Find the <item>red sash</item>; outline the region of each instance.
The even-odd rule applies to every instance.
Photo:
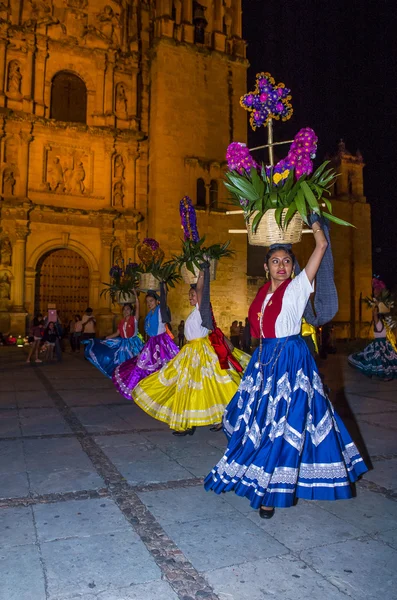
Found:
[[[283,296],[287,287],[290,283],[292,279],[288,279],[282,283],[273,294],[265,309],[262,320],[262,333],[264,338],[276,338],[275,327],[277,318],[281,312]],[[271,282],[267,282],[258,292],[250,307],[248,316],[250,325],[251,335],[256,338],[261,338],[260,321],[260,317],[262,306],[271,285]]]
[[[233,355],[222,331],[217,325],[215,319],[211,305],[211,310],[213,325],[212,331],[209,335],[209,340],[214,350],[218,357],[218,359],[221,369],[228,370],[232,365],[238,373],[242,373],[243,369],[238,361]]]

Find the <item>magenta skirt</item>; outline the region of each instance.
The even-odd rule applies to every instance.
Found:
[[[147,341],[139,355],[117,366],[112,377],[113,382],[120,394],[131,400],[131,392],[141,380],[153,373],[158,371],[178,353],[179,349],[167,333],[163,333],[152,337]]]

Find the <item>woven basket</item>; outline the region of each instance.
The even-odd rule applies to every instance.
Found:
[[[297,243],[301,240],[302,234],[303,222],[300,215],[297,211],[287,225],[285,230],[279,227],[275,219],[275,209],[268,209],[260,221],[255,234],[252,230],[252,222],[257,213],[253,213],[247,222],[248,241],[250,245],[265,246],[269,246],[276,243],[285,243],[292,244]],[[288,209],[283,210],[281,222],[283,222]]]
[[[117,303],[121,305],[128,304],[135,304],[136,300],[134,294],[122,294],[118,291],[117,298]]]
[[[146,291],[150,290],[157,291],[160,289],[159,280],[150,273],[143,273],[141,274],[140,275],[140,282],[139,287],[142,291]]]
[[[195,275],[189,270],[188,270],[185,264],[181,267],[181,275],[185,283],[190,284],[188,285],[196,284],[198,279],[199,269],[194,266]],[[214,281],[216,279],[216,275],[217,265],[218,261],[213,259],[210,262],[210,281]]]

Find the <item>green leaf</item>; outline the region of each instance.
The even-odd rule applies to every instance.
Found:
[[[332,204],[329,200],[324,197],[321,200],[324,202],[329,212],[332,213]]]
[[[256,214],[252,222],[251,228],[254,233],[256,232],[258,225],[263,216],[263,214],[259,213],[257,214]]]
[[[331,221],[336,223],[340,225],[352,227],[356,228],[355,227],[355,226],[348,222],[334,216],[334,215],[324,212],[322,212],[322,215]]]
[[[313,179],[317,179],[321,175],[325,168],[330,162],[329,160],[325,161],[316,169],[312,176]]]
[[[293,201],[290,205],[284,219],[284,228],[286,228],[291,219],[297,210],[297,207],[295,201]]]
[[[282,206],[280,207],[278,207],[275,212],[275,219],[279,227],[281,227],[281,221],[282,213],[284,209],[284,207]]]
[[[295,201],[297,209],[305,223],[308,223],[307,218],[307,211],[304,194],[301,188],[299,188],[296,195]]]
[[[301,189],[302,189],[305,197],[312,211],[319,213],[320,209],[318,202],[308,184],[304,181],[302,181],[301,185]]]
[[[251,180],[258,197],[262,197],[264,193],[265,185],[261,178],[259,176],[257,172],[256,168],[252,167],[250,172],[251,178]]]

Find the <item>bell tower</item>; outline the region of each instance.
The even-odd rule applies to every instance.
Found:
[[[246,262],[246,236],[230,236],[228,229],[239,227],[239,217],[225,215],[228,207],[227,192],[222,183],[227,145],[233,141],[246,142],[247,130],[246,114],[239,105],[239,99],[246,91],[246,75],[248,63],[245,57],[246,44],[242,38],[242,15],[241,0],[157,0],[153,7],[153,36],[149,49],[150,73],[149,151],[149,186],[147,224],[148,234],[158,240],[168,255],[179,252],[181,235],[179,212],[179,199],[188,194],[196,205],[200,235],[206,234],[208,243],[231,239],[236,254],[234,259],[221,262],[217,278],[212,287],[213,305],[220,325],[226,326],[230,319],[230,311],[241,320],[246,316],[247,305]],[[175,321],[187,314],[185,287],[180,294],[169,294]]]

